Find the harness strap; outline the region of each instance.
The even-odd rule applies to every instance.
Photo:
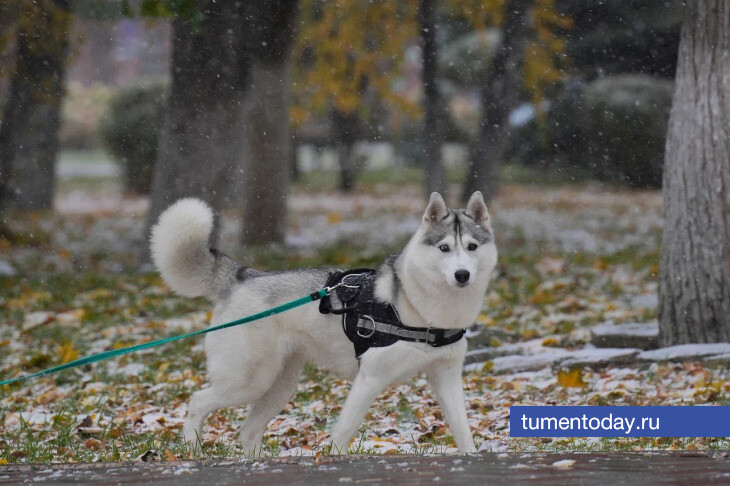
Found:
[[[411,329],[404,326],[397,326],[369,319],[360,319],[357,326],[360,337],[366,337],[373,332],[377,332],[394,335],[399,338],[414,342],[422,342],[436,346],[440,346],[460,340],[465,332],[465,329],[450,329],[446,330],[438,328],[423,328]],[[371,332],[369,333],[359,333],[360,328]],[[449,340],[456,337],[454,341]]]
[[[331,295],[326,296],[321,300],[319,310],[323,314],[341,314],[343,331],[354,346],[355,354],[358,358],[371,347],[385,347],[400,341],[424,343],[434,347],[445,346],[459,341],[465,334],[465,329],[452,329],[412,327],[404,325],[392,303],[379,301],[375,296],[376,270],[359,268],[345,271],[334,271],[327,280],[325,287],[335,290]],[[339,301],[339,305],[333,307],[332,300],[333,295]]]

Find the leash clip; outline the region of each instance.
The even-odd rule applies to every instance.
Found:
[[[335,285],[330,287],[324,287],[328,294],[331,294],[332,291],[338,288],[343,287],[351,289],[355,289],[360,288],[360,285],[352,285],[346,283],[346,279],[349,277],[361,276],[365,274],[361,273],[358,273],[356,274],[349,274],[342,277],[341,281]]]

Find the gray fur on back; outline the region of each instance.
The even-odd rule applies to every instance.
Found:
[[[240,267],[237,271],[237,280],[234,285],[238,287],[240,286],[260,291],[264,294],[267,304],[276,305],[282,301],[303,296],[321,289],[325,284],[330,274],[337,269],[331,268],[300,269],[280,271],[260,271],[244,267]],[[230,286],[228,294],[232,291],[234,286]]]

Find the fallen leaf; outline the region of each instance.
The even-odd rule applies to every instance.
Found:
[[[582,368],[574,368],[569,370],[558,370],[557,381],[560,386],[571,388],[582,388],[587,386],[587,383],[583,381],[582,376]]]
[[[330,212],[327,216],[327,224],[335,224],[339,223],[343,221],[343,216],[339,213],[334,212]]]
[[[55,317],[53,313],[44,311],[37,311],[29,313],[25,316],[24,322],[22,328],[23,331],[29,331],[47,324],[54,321]]]
[[[549,338],[545,338],[542,342],[542,346],[547,347],[556,347],[558,346],[560,342],[557,338],[553,337],[547,337]]]
[[[80,355],[79,351],[74,348],[73,342],[67,341],[62,345],[57,347],[57,352],[60,357],[61,364],[65,364],[74,360],[78,359]]]
[[[84,440],[84,445],[88,448],[92,450],[96,450],[100,448],[102,446],[102,442],[99,440],[94,438],[90,438],[85,441]]]

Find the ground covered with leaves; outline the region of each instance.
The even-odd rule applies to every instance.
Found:
[[[141,241],[145,200],[125,198],[112,185],[75,185],[67,180],[57,203],[57,214],[36,214],[13,219],[16,241],[2,240],[0,291],[0,379],[39,370],[90,354],[203,328],[210,323],[208,302],[174,296],[154,272],[138,271],[136,251]],[[645,322],[656,318],[656,295],[662,196],[653,192],[619,192],[592,186],[547,187],[508,185],[491,208],[500,254],[499,266],[478,321],[487,328],[479,344],[496,347],[539,339],[543,346],[570,349],[586,348],[591,325],[608,322]],[[199,337],[0,389],[0,463],[61,461],[171,460],[192,457],[179,436],[189,394],[206,384],[204,357]],[[641,369],[613,367],[561,377],[549,367],[539,371],[494,375],[488,364],[468,367],[464,374],[469,420],[479,449],[487,451],[705,449],[730,447],[724,438],[673,439],[509,438],[510,405],[659,405],[730,404],[730,372],[694,363],[654,363]],[[286,247],[237,251],[235,218],[224,219],[222,248],[247,263],[266,268],[289,268],[327,264],[346,266],[374,265],[389,252],[397,251],[416,227],[425,202],[417,186],[374,181],[352,197],[298,187],[291,198],[290,229]],[[454,445],[433,394],[422,377],[386,389],[372,406],[351,451],[389,453],[454,451]],[[267,429],[261,455],[320,454],[350,385],[314,368],[306,368],[295,396]],[[210,416],[199,457],[239,456],[235,430],[247,411],[243,408],[222,410]]]

